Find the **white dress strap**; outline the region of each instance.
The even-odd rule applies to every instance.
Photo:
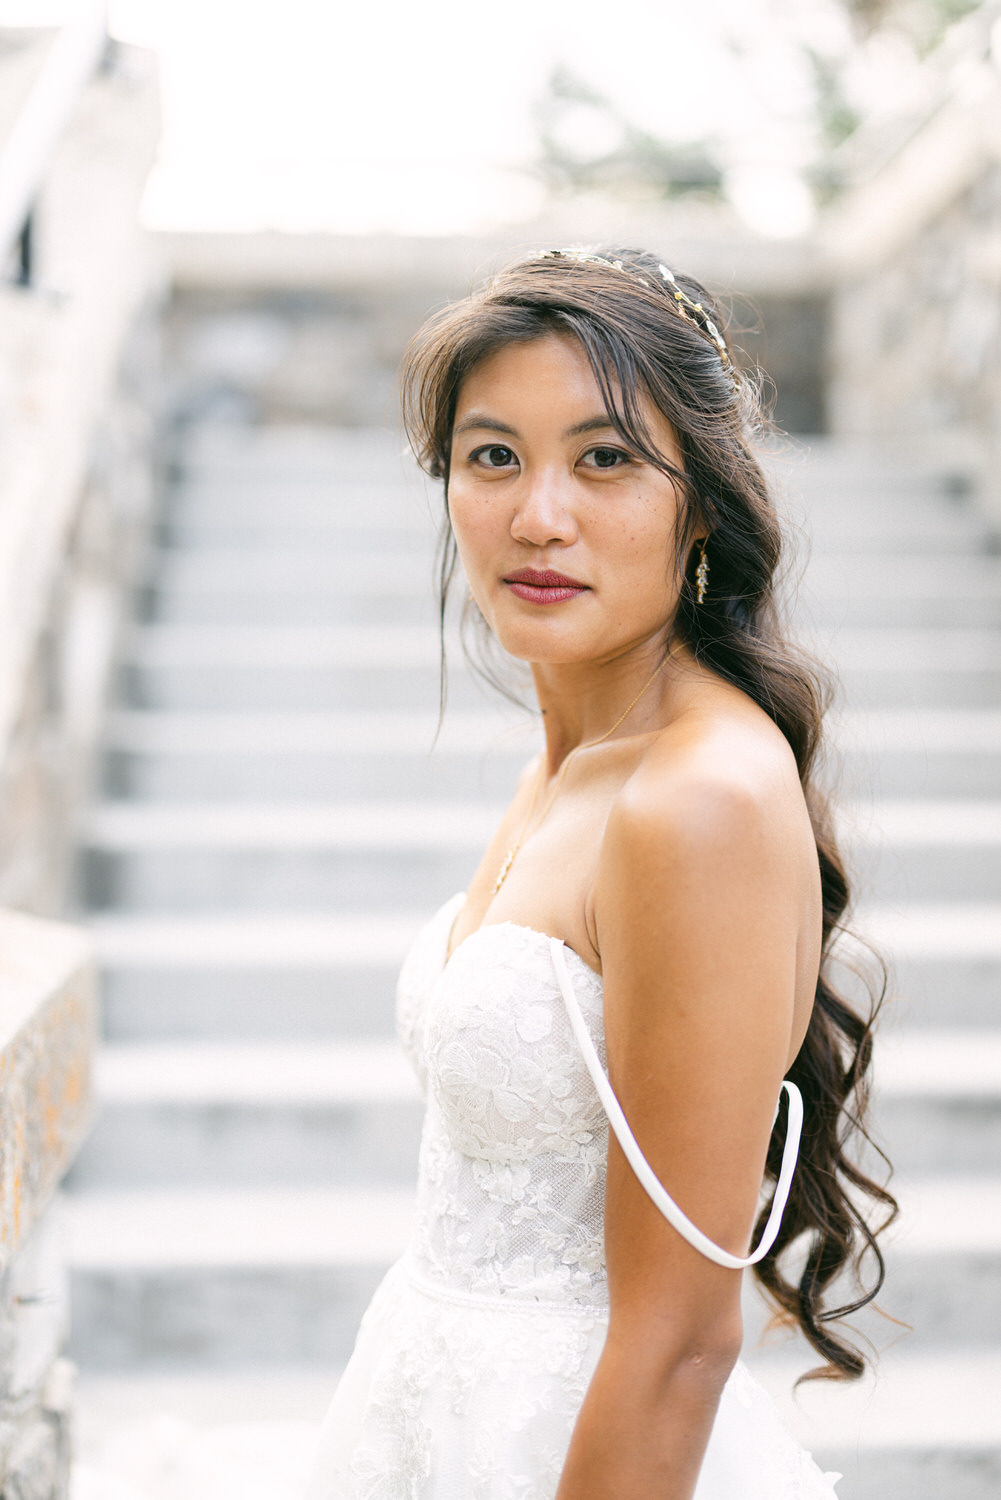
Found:
[[[781,1084],[788,1094],[788,1121],[781,1165],[768,1220],[757,1248],[746,1257],[736,1256],[717,1245],[695,1226],[666,1191],[642,1154],[604,1070],[576,998],[566,962],[564,944],[558,938],[551,938],[551,950],[554,967],[573,1031],[597,1092],[622,1149],[640,1182],[663,1215],[694,1248],[711,1260],[727,1268],[740,1269],[754,1264],[765,1256],[777,1237],[790,1190],[797,1157],[803,1121],[802,1096],[796,1084],[787,1079]]]

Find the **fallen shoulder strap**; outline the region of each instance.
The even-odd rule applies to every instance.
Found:
[[[740,1269],[755,1264],[767,1254],[777,1237],[791,1186],[799,1148],[803,1118],[802,1096],[796,1084],[786,1078],[781,1085],[788,1095],[788,1121],[781,1165],[768,1219],[758,1247],[746,1257],[735,1256],[716,1244],[689,1219],[666,1191],[647,1162],[635,1139],[604,1070],[576,998],[566,962],[564,944],[558,938],[551,938],[551,949],[554,967],[573,1031],[606,1113],[622,1149],[640,1182],[664,1217],[699,1252],[725,1268]]]

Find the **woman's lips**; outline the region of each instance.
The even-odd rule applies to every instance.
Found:
[[[571,599],[587,590],[587,586],[566,575],[550,570],[522,569],[505,577],[504,582],[517,597],[536,604],[552,604]]]

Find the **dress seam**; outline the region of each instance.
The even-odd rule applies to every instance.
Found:
[[[401,1269],[415,1289],[434,1299],[464,1306],[470,1306],[491,1311],[502,1311],[506,1314],[517,1313],[537,1313],[607,1322],[609,1314],[608,1306],[596,1306],[538,1299],[533,1301],[514,1296],[492,1296],[445,1286],[425,1278],[413,1266],[408,1257],[404,1256],[401,1262]]]

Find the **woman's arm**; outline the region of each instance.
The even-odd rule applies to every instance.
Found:
[[[660,1180],[696,1225],[728,1251],[748,1253],[773,1117],[793,1038],[798,936],[810,897],[806,814],[783,761],[776,775],[757,776],[728,769],[642,769],[621,795],[608,822],[594,893],[593,916],[605,981],[605,1028],[611,1082],[641,1148]],[[605,1227],[610,1300],[608,1339],[574,1429],[557,1500],[691,1500],[722,1389],[741,1347],[740,1272],[722,1268],[697,1252],[668,1224],[637,1180],[613,1136],[609,1148]]]

